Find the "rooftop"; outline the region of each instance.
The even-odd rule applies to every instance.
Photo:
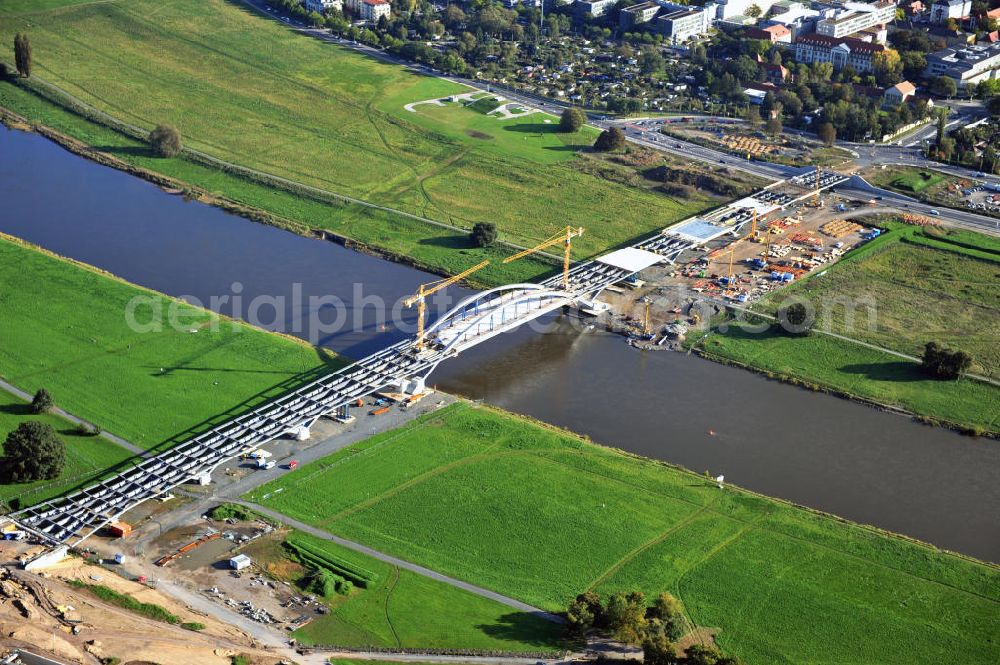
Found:
[[[801,43],[818,46],[826,46],[832,48],[842,45],[846,45],[851,51],[863,53],[876,53],[884,51],[885,47],[880,44],[873,44],[856,38],[848,37],[835,37],[817,34],[808,34],[799,36],[795,43]]]
[[[911,82],[907,81],[903,81],[895,85],[890,88],[891,90],[895,90],[904,96],[912,94],[916,92],[916,87]]]

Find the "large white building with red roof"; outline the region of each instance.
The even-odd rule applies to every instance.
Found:
[[[840,38],[817,34],[800,35],[795,44],[795,60],[801,63],[828,62],[832,63],[835,70],[839,70],[849,65],[858,73],[868,73],[874,71],[874,58],[876,54],[885,51],[886,47],[880,44],[872,43],[849,37]]]

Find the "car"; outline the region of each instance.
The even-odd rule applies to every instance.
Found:
[[[935,209],[931,209],[929,212],[931,215],[938,216],[940,215],[939,211]]]

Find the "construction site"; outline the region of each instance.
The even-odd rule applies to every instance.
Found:
[[[698,328],[726,306],[748,306],[764,296],[835,263],[849,251],[880,235],[882,231],[865,220],[888,211],[874,198],[866,202],[844,199],[824,190],[829,187],[832,175],[816,170],[702,217],[668,228],[666,233],[691,240],[691,245],[671,263],[655,266],[643,272],[642,279],[632,278],[608,288],[602,298],[610,307],[606,316],[608,329],[628,335],[632,344],[644,348],[678,348],[691,329]],[[904,220],[916,224],[934,222],[915,218]]]

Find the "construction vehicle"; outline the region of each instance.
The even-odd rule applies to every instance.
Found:
[[[581,236],[584,232],[584,227],[579,227],[575,228],[567,225],[565,230],[532,248],[526,249],[503,260],[503,264],[506,264],[558,244],[562,243],[564,246],[563,275],[562,286],[564,290],[569,290],[569,283],[570,251],[572,238]]]
[[[403,301],[405,306],[410,307],[416,304],[418,308],[417,338],[415,344],[415,349],[419,352],[424,348],[424,335],[426,315],[426,298],[431,295],[462,280],[466,277],[486,267],[491,262],[486,260],[452,277],[420,285],[417,294],[411,296]]]

